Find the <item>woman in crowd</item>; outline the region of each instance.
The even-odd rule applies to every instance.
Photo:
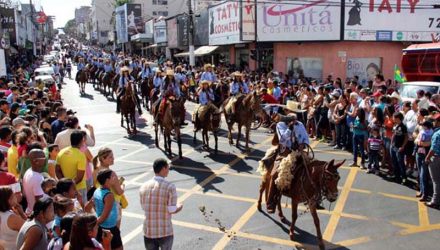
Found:
[[[96,239],[98,235],[98,221],[95,215],[89,214],[79,214],[74,217],[72,224],[70,236],[70,241],[65,245],[64,249],[75,250],[108,250],[112,249],[111,244],[112,234],[106,230],[102,237],[103,241],[102,246]]]
[[[0,186],[0,245],[7,249],[17,249],[16,240],[18,233],[25,222],[25,218],[24,213],[21,206],[17,201],[17,197],[10,186]]]

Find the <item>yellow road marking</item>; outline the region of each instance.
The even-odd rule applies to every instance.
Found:
[[[255,213],[257,210],[257,203],[254,203],[238,220],[231,228],[229,234],[225,234],[223,236],[217,243],[213,248],[215,250],[221,250],[230,242],[231,238],[232,238],[230,234],[232,234],[233,234],[241,229],[246,223]]]
[[[316,249],[316,246],[311,245],[307,244],[301,244],[301,243],[289,240],[272,237],[261,235],[254,234],[250,233],[240,232],[236,232],[236,236],[250,239],[258,241],[262,241],[275,244],[283,245],[291,247],[296,247],[308,249]]]
[[[427,206],[421,202],[418,202],[419,221],[420,226],[425,226],[430,225],[428,210]]]
[[[416,228],[419,226],[410,224],[394,221],[390,221],[389,223],[395,226],[400,227],[404,229],[411,229]]]
[[[399,235],[405,236],[406,235],[418,233],[431,231],[436,230],[440,230],[440,224],[430,224],[432,225],[416,227],[408,229],[403,230],[399,232]]]
[[[409,201],[418,202],[418,199],[413,197],[399,195],[387,193],[382,192],[378,192],[378,194],[386,197],[397,199]]]
[[[335,248],[340,248],[342,246],[346,247],[363,243],[370,241],[371,241],[371,238],[369,237],[361,237],[353,239],[352,239],[336,242],[335,245],[336,245]],[[332,249],[331,247],[330,249]]]
[[[323,238],[327,241],[331,242],[332,239],[335,233],[337,225],[338,225],[340,217],[345,205],[348,198],[349,193],[358,172],[358,168],[351,168],[350,172],[344,185],[342,190],[335,207],[334,210],[335,213],[332,214],[323,235]]]

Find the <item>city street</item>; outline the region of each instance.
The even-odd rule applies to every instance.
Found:
[[[270,215],[257,210],[257,204],[260,176],[256,171],[258,163],[270,146],[272,137],[263,128],[251,132],[251,152],[247,154],[243,151],[229,145],[226,137],[225,122],[219,138],[219,151],[217,155],[201,150],[201,135],[199,131],[197,143],[193,143],[193,127],[189,120],[189,125],[182,129],[183,137],[183,161],[172,157],[172,168],[167,179],[176,185],[180,202],[184,204],[183,210],[173,217],[174,231],[174,249],[317,249],[315,228],[310,213],[301,213],[296,223],[296,242],[290,241],[288,232],[289,225],[281,223],[277,215]],[[322,232],[328,249],[384,249],[392,245],[394,249],[438,249],[437,240],[440,228],[440,211],[427,208],[415,196],[415,191],[407,187],[387,181],[375,175],[369,175],[360,169],[343,166],[339,171],[341,178],[339,182],[339,197],[334,204],[324,203],[326,209],[319,211]],[[143,212],[140,206],[138,190],[141,185],[153,176],[152,164],[155,159],[166,156],[162,151],[163,137],[160,138],[160,149],[154,145],[154,131],[151,117],[146,111],[137,120],[138,135],[129,137],[125,129],[120,126],[120,115],[115,113],[116,103],[111,98],[107,99],[89,84],[86,89],[87,95],[81,97],[76,82],[67,79],[67,84],[63,86],[62,95],[66,106],[76,111],[81,125],[93,124],[96,134],[96,145],[91,150],[94,154],[102,147],[110,147],[115,155],[115,165],[111,168],[126,179],[125,193],[129,202],[128,208],[123,211],[121,231],[125,249],[144,249],[142,232]],[[314,149],[316,157],[320,160],[347,160],[346,165],[350,162],[351,155],[344,151],[335,151],[323,143],[312,141],[311,145]],[[284,213],[290,222],[289,198],[282,198]],[[194,104],[186,102],[188,121]],[[173,153],[177,152],[177,145],[173,142]],[[304,211],[305,207],[301,206],[300,211]]]

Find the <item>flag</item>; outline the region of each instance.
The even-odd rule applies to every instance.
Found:
[[[394,70],[394,80],[400,83],[406,82],[407,80],[403,73],[400,70],[397,65],[395,65]]]
[[[44,24],[47,20],[47,17],[45,13],[43,12],[45,11],[41,11],[37,13],[36,21],[40,24]]]

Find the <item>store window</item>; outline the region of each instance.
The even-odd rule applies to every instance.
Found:
[[[168,4],[168,0],[153,0],[153,5],[167,5]]]

